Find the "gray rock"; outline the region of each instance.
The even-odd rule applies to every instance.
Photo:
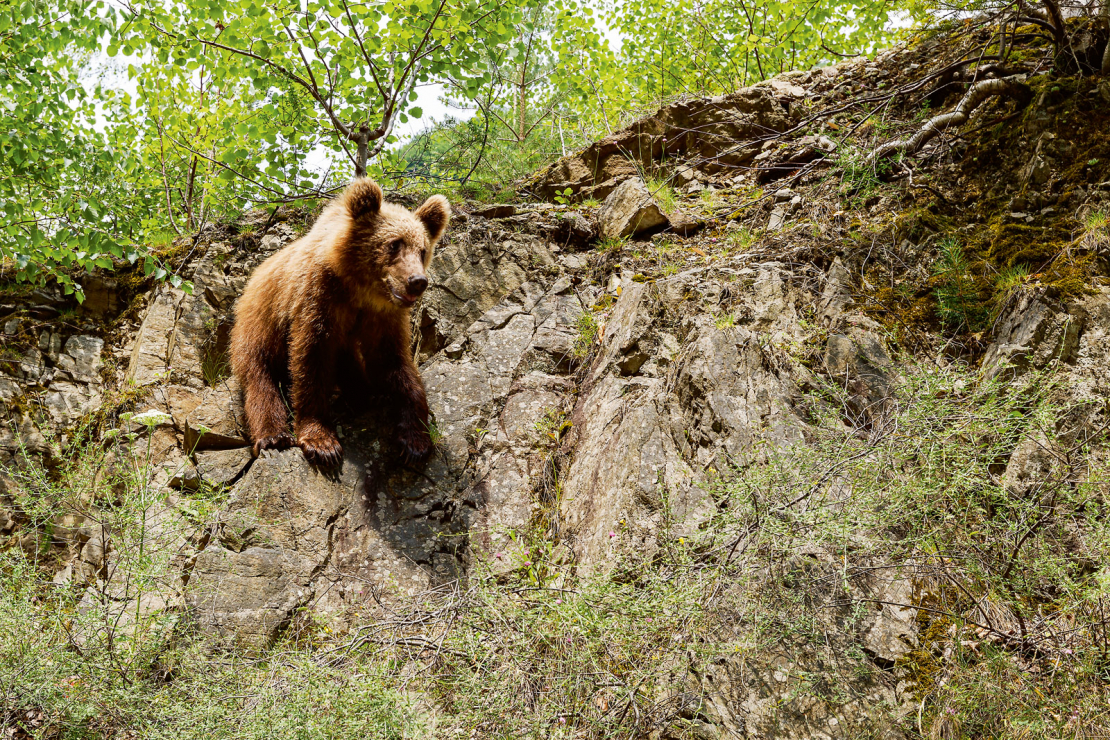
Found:
[[[884,584],[872,597],[875,601],[876,612],[863,637],[863,647],[873,656],[889,667],[899,660],[918,646],[918,629],[915,621],[917,613],[912,607],[915,601],[912,583],[904,579],[899,579]]]
[[[1084,324],[1084,317],[1072,315],[1062,306],[1044,296],[1043,292],[1023,293],[1016,303],[998,320],[994,341],[988,348],[982,363],[985,375],[992,378],[1005,371],[1020,373],[1030,369],[1040,369],[1052,361],[1071,362],[1078,348],[1079,336]]]
[[[198,403],[184,414],[182,427],[185,433],[185,442],[188,450],[222,449],[248,446],[248,434],[242,412],[239,387],[236,378],[231,377],[222,381],[217,386],[208,388],[199,396]],[[184,410],[185,406],[178,406],[176,411]],[[175,413],[175,420],[180,417]]]
[[[101,355],[104,345],[104,341],[96,337],[80,335],[70,337],[66,342],[63,353],[57,358],[57,367],[68,374],[72,379],[87,383],[100,381],[97,372],[101,363]]]
[[[245,286],[246,275],[230,275],[213,263],[218,251],[205,256],[196,266],[193,277],[193,295],[165,285],[157,289],[134,341],[126,378],[135,386],[146,386],[172,381],[197,389],[204,388],[206,367],[214,340],[230,326],[230,313],[235,295]],[[253,254],[252,262],[259,261],[265,254]]]
[[[599,234],[604,238],[621,238],[633,235],[642,231],[668,224],[668,218],[663,213],[640,178],[631,178],[621,183],[605,200],[598,212]]]
[[[858,327],[853,327],[845,334],[833,334],[828,337],[825,358],[825,366],[831,380],[844,388],[849,394],[846,408],[849,423],[865,427],[872,425],[887,412],[893,392],[893,382],[889,372],[892,362],[881,341],[870,332]]]
[[[1011,455],[1002,477],[1003,484],[1011,492],[1020,496],[1029,496],[1041,493],[1050,494],[1053,480],[1058,482],[1064,456],[1058,444],[1049,440],[1042,432],[1021,441]]]
[[[1047,161],[1038,153],[1033,156],[1022,172],[1022,177],[1023,185],[1028,188],[1039,188],[1045,185],[1051,173],[1051,168]]]
[[[59,333],[47,330],[40,335],[38,345],[40,350],[53,362],[57,362],[62,346],[62,337]]]
[[[551,239],[557,244],[564,247],[572,246],[579,248],[586,246],[595,236],[595,230],[588,220],[579,213],[575,212],[559,214],[556,218],[556,224],[551,233]]]
[[[419,304],[417,324],[419,339],[418,360],[423,362],[454,341],[486,312],[529,280],[529,272],[535,272],[537,266],[557,269],[554,257],[543,241],[527,235],[505,231],[494,222],[486,222],[497,233],[499,241],[492,242],[478,238],[482,234],[450,236],[446,244],[441,244],[429,269],[430,286]],[[531,291],[543,293],[542,285],[534,284]]]
[[[767,84],[745,88],[728,95],[699,100],[683,100],[664,106],[651,116],[643,118],[574,154],[558,160],[536,175],[528,185],[528,189],[549,200],[569,189],[579,198],[605,198],[624,181],[639,174],[636,164],[628,160],[629,154],[644,164],[666,157],[671,162],[678,156],[705,163],[698,167],[706,171],[747,163],[729,154],[737,149],[737,143],[759,139],[769,131],[784,131],[800,107],[783,104],[797,93],[800,86],[790,81],[783,86]]]
[[[32,348],[19,355],[13,362],[7,363],[9,370],[15,377],[33,384],[41,382],[46,374],[46,363],[42,354],[38,349]]]
[[[844,311],[854,304],[851,294],[851,278],[840,257],[836,257],[828,272],[818,307],[818,319],[823,326],[828,327],[835,325],[837,321]]]
[[[197,471],[201,479],[212,485],[228,485],[236,481],[251,462],[252,456],[249,448],[234,449],[199,452],[195,455]]]
[[[694,531],[715,509],[701,483],[708,469],[723,471],[744,458],[751,444],[766,433],[784,443],[800,435],[788,406],[793,380],[768,369],[758,332],[748,326],[772,331],[790,326],[794,314],[785,284],[774,272],[767,271],[739,296],[751,324],[720,330],[709,315],[692,317],[682,347],[663,329],[669,305],[680,305],[697,277],[649,286],[633,283],[625,289],[605,327],[604,338],[572,413],[568,443],[574,450],[573,460],[561,478],[563,494],[560,512],[580,570],[603,569],[621,553],[635,552],[638,557],[651,557],[664,522],[677,523],[677,533]],[[647,375],[645,368],[674,365],[665,377]]]
[[[6,375],[0,374],[0,401],[9,402],[23,395],[25,390],[12,378]]]
[[[309,582],[318,563],[295,552],[284,552],[278,548],[252,547],[238,553],[214,544],[198,554],[193,570],[187,603],[201,625],[230,643],[249,649],[262,649],[270,645],[290,619],[294,610],[310,601],[315,594]]]
[[[96,386],[60,381],[56,381],[51,384],[43,400],[45,406],[52,420],[57,424],[66,425],[93,411],[100,405],[102,398]]]

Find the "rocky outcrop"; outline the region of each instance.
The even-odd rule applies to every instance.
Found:
[[[48,416],[54,424],[65,426],[97,408],[102,400],[103,381],[100,375],[104,340],[92,335],[72,334],[66,337],[60,331],[44,331],[38,337],[37,346],[7,350],[0,357],[0,408],[12,409],[29,403]],[[18,336],[20,332],[20,320],[12,319],[4,328],[5,335]],[[29,391],[45,388],[45,394],[36,394],[33,403],[29,397]]]
[[[782,263],[749,261],[689,269],[651,283],[616,269],[602,292],[589,273],[600,262],[575,255],[569,235],[593,230],[580,215],[540,207],[532,213],[469,217],[441,247],[433,269],[434,283],[418,312],[421,366],[439,441],[432,459],[420,469],[402,465],[388,420],[373,411],[342,410],[338,421],[346,458],[337,472],[314,469],[296,448],[252,458],[243,429],[237,386],[218,365],[235,296],[254,265],[293,236],[282,228],[264,240],[265,248],[247,256],[225,243],[214,243],[195,266],[192,295],[164,287],[155,292],[126,352],[125,375],[152,408],[138,439],[157,466],[161,498],[151,510],[151,537],[181,563],[181,578],[152,593],[129,594],[112,583],[112,554],[91,530],[76,540],[75,555],[57,577],[58,584],[97,589],[128,621],[132,614],[182,614],[224,646],[257,651],[268,646],[306,609],[341,615],[356,609],[382,609],[444,584],[463,583],[476,560],[511,552],[520,533],[544,516],[559,533],[565,558],[580,576],[607,570],[626,556],[651,559],[664,537],[691,536],[716,512],[706,482],[747,458],[759,438],[785,445],[800,443],[803,426],[792,409],[793,398],[810,373],[778,349],[804,338],[799,316],[816,297],[802,290]],[[715,702],[709,716],[721,729],[784,727],[773,711],[791,692],[792,681],[777,679],[812,659],[793,653],[776,663],[696,667],[688,679]],[[838,313],[831,321],[860,347],[846,360],[855,375],[877,383],[886,354],[866,332],[853,335]],[[87,382],[101,345],[78,338],[61,344],[55,366],[72,382]],[[913,636],[894,613],[876,618],[865,643],[886,661]],[[834,728],[838,716],[847,728],[853,710],[830,703],[798,710],[809,718],[797,726]],[[189,530],[194,491],[229,489],[228,501]],[[723,304],[737,320],[726,323],[698,306]],[[895,702],[891,688],[868,684],[873,701]],[[724,669],[733,683],[718,688]]]
[[[566,443],[574,456],[564,476],[561,512],[577,564],[585,570],[604,566],[619,551],[650,555],[657,547],[656,537],[664,520],[680,522],[679,531],[694,531],[715,510],[703,485],[708,476],[744,459],[759,430],[770,428],[782,443],[798,436],[789,401],[794,390],[791,370],[765,344],[795,338],[798,294],[790,290],[777,266],[745,269],[735,307],[737,312],[751,316],[750,323],[719,329],[711,317],[681,311],[690,293],[718,294],[731,276],[709,276],[698,268],[648,286],[632,282],[624,289],[604,328],[604,337],[571,416],[573,426]]]
[[[712,172],[750,164],[761,152],[763,137],[770,133],[785,131],[796,119],[791,103],[806,96],[806,89],[795,82],[805,83],[809,75],[786,76],[724,96],[674,103],[587,147],[581,152],[561,159],[538,173],[525,187],[536,195],[548,199],[570,192],[576,199],[605,199],[623,182],[637,176],[645,168],[651,169],[664,155],[673,163],[689,160],[693,162],[689,179],[695,179],[693,172]]]
[[[996,339],[988,349],[982,363],[986,376],[992,377],[1004,372],[1022,372],[1032,369],[1043,369],[1052,361],[1074,363],[1079,343],[1079,337],[1085,322],[1086,310],[1078,307],[1073,313],[1044,295],[1043,291],[1032,291],[1021,294],[1014,306],[1001,317],[995,335]]]
[[[252,463],[241,431],[235,382],[227,379],[198,393],[192,388],[204,385],[194,364],[191,379],[172,374],[152,392],[181,434],[183,451],[192,450],[194,465],[182,484],[234,485],[232,499],[216,523],[209,543],[197,554],[188,596],[198,622],[232,643],[258,648],[270,643],[302,606],[332,611],[371,600],[403,597],[463,577],[472,556],[471,543],[488,550],[509,529],[525,527],[532,512],[531,483],[543,461],[535,449],[537,423],[566,404],[575,386],[567,374],[577,365],[573,353],[582,303],[546,242],[515,233],[493,242],[480,239],[498,232],[482,224],[445,244],[436,260],[437,280],[420,315],[433,354],[421,368],[441,442],[429,465],[417,471],[400,464],[389,421],[371,414],[342,416],[339,426],[347,455],[338,475],[313,469],[298,451],[268,452]],[[164,330],[169,336],[185,334],[181,317],[220,309],[204,298],[186,298]],[[151,317],[164,309],[156,298],[140,335],[150,338]]]

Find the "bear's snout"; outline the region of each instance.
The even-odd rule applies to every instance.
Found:
[[[409,277],[407,284],[407,293],[411,296],[416,297],[421,296],[428,286],[428,279],[423,275]]]

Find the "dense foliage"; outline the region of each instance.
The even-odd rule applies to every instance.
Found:
[[[137,186],[143,176],[143,162],[97,125],[97,115],[117,97],[104,87],[81,84],[80,72],[118,21],[117,13],[100,2],[65,0],[61,2],[7,3],[0,11],[0,179],[0,268],[24,281],[56,276],[69,292],[81,291],[71,269],[112,268],[114,258],[138,259],[135,247],[148,223],[149,193]]]
[[[373,0],[261,0],[104,3],[100,0],[27,1],[0,9],[0,158],[3,218],[0,257],[5,276],[34,281],[57,280],[81,298],[80,274],[142,260],[146,274],[166,275],[148,247],[256,205],[286,203],[327,195],[353,174],[502,184],[612,129],[637,112],[678,94],[723,93],[787,69],[811,66],[870,49],[890,38],[892,5],[881,0],[780,2],[618,0],[614,2],[511,0]],[[461,121],[441,123],[400,149],[395,127],[424,115],[415,102],[421,87],[440,84],[444,99],[462,110]]]

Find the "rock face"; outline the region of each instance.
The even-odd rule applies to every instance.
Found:
[[[616,239],[627,237],[654,228],[668,224],[668,218],[663,213],[641,179],[637,177],[624,181],[607,196],[598,213],[599,231],[603,238]]]
[[[6,351],[0,358],[0,413],[18,404],[32,388],[45,388],[42,405],[52,422],[62,426],[70,424],[96,409],[102,401],[103,383],[100,374],[104,341],[100,337],[76,334],[63,339],[63,335],[55,331],[46,331],[39,335],[38,346],[10,353]],[[19,325],[5,327],[5,334],[16,334]]]
[[[751,325],[721,329],[707,316],[681,318],[681,306],[689,292],[721,290],[697,269],[649,286],[634,283],[624,290],[605,327],[605,337],[574,408],[568,444],[575,452],[565,477],[562,512],[576,560],[585,570],[605,564],[619,547],[649,556],[658,545],[655,538],[665,516],[680,522],[687,531],[694,531],[715,509],[703,485],[710,471],[727,469],[731,460],[740,459],[754,440],[754,431],[770,427],[782,442],[797,436],[788,401],[794,386],[790,373],[769,370],[760,337],[792,338],[797,294],[791,294],[776,268],[753,270],[751,290],[742,294],[739,308],[754,316]],[[609,537],[609,531],[629,531],[629,539]]]
[[[513,537],[541,516],[554,520],[567,558],[581,576],[607,571],[625,555],[650,559],[662,547],[661,536],[692,536],[717,511],[707,483],[751,452],[761,438],[782,445],[801,444],[803,428],[791,402],[809,373],[775,349],[803,339],[802,316],[819,298],[801,289],[783,264],[752,262],[720,268],[694,267],[649,284],[615,272],[607,294],[587,275],[597,262],[566,251],[594,230],[580,215],[540,209],[495,219],[471,218],[442,244],[432,269],[434,281],[416,315],[422,373],[440,442],[431,460],[419,470],[401,464],[388,418],[337,406],[346,459],[336,472],[313,469],[297,449],[251,456],[241,418],[238,387],[219,364],[235,295],[255,265],[294,236],[282,229],[261,239],[263,248],[247,256],[218,243],[196,264],[192,296],[166,287],[155,292],[127,351],[126,378],[165,419],[149,431],[149,447],[165,497],[152,509],[151,526],[167,532],[187,514],[194,490],[229,489],[227,502],[190,535],[165,543],[182,564],[182,578],[138,602],[120,600],[120,613],[180,612],[224,646],[257,651],[275,642],[305,608],[334,614],[384,608],[444,584],[463,583],[476,560],[515,548]],[[779,710],[795,688],[787,676],[821,657],[791,654],[754,662],[692,667],[688,680],[710,700],[713,731],[799,737],[800,727],[849,738],[833,728],[865,710],[824,702],[799,708],[786,720]],[[873,334],[844,320],[845,301],[830,301],[828,363],[859,381],[862,398],[883,397],[887,354]],[[70,337],[22,357],[17,372],[36,378],[55,367],[59,383],[89,388],[104,344],[87,337]],[[916,638],[900,612],[890,611],[866,621],[864,645],[880,660],[894,661]],[[613,192],[598,218],[601,234],[632,234],[643,207],[625,207],[648,194],[641,181],[629,180]],[[75,556],[56,580],[78,587],[95,582],[112,558],[94,534],[74,539]],[[898,692],[882,682],[863,681],[854,687],[877,707],[898,705]],[[726,301],[739,321],[725,325],[700,307]],[[23,443],[46,444],[26,426]],[[13,526],[0,498],[0,528]],[[604,295],[617,296],[610,308],[596,309]]]
[[[716,98],[686,101],[669,105],[575,154],[559,160],[538,173],[527,185],[528,189],[545,199],[569,190],[578,198],[606,199],[622,182],[637,176],[641,168],[648,168],[665,155],[670,159],[686,157],[698,162],[700,171],[712,171],[749,164],[761,150],[757,140],[767,132],[785,130],[795,120],[789,103],[806,92],[803,87],[778,80]]]
[[[1019,372],[1046,367],[1053,359],[1070,364],[1075,359],[1086,311],[1081,309],[1073,313],[1040,293],[1028,293],[1023,295],[1014,307],[1004,315],[995,334],[996,340],[989,348],[983,362],[988,376],[992,377],[1007,370]]]
[[[433,342],[450,341],[422,367],[430,406],[443,441],[427,466],[418,471],[400,466],[389,420],[370,414],[339,419],[347,459],[335,476],[308,466],[299,450],[268,452],[251,463],[237,420],[237,394],[230,380],[197,394],[183,377],[154,391],[195,453],[195,481],[234,485],[233,494],[208,545],[197,554],[188,596],[199,623],[232,643],[257,649],[272,641],[301,606],[330,610],[413,594],[463,577],[475,547],[489,549],[502,539],[507,528],[524,528],[532,512],[531,485],[544,460],[535,451],[537,423],[566,405],[574,387],[569,377],[582,303],[543,242],[518,235],[490,245],[463,237],[444,245],[437,260],[438,278],[421,313]]]

